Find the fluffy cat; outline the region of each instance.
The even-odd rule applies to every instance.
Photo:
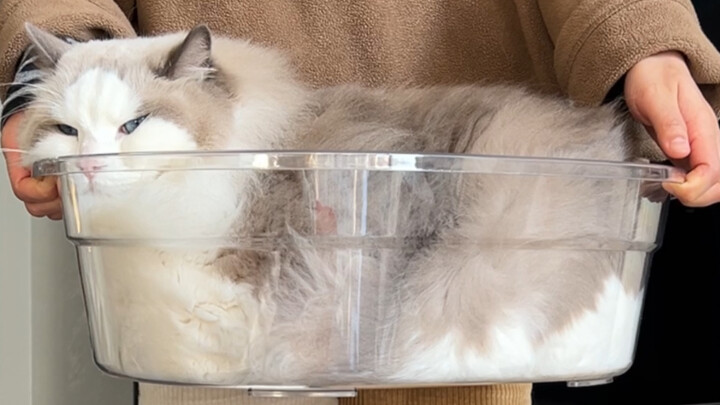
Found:
[[[212,36],[203,25],[187,32],[149,38],[105,40],[70,45],[30,25],[27,34],[41,52],[37,64],[49,73],[35,88],[19,137],[29,165],[42,158],[80,154],[63,190],[77,194],[78,214],[66,213],[69,233],[78,238],[114,239],[123,245],[78,246],[97,362],[108,371],[148,380],[217,384],[374,384],[392,382],[460,382],[587,377],[620,373],[631,361],[642,295],[645,252],[597,246],[596,241],[611,243],[628,236],[655,241],[657,208],[646,218],[636,217],[637,206],[651,204],[641,197],[640,182],[565,176],[460,175],[449,172],[376,172],[176,170],[192,166],[192,157],[172,159],[162,170],[148,170],[147,156],[119,159],[94,154],[137,152],[247,150],[368,151],[532,156],[619,161],[637,159],[646,142],[613,107],[580,108],[563,99],[538,95],[517,87],[489,85],[378,89],[350,85],[313,89],[297,80],[290,63],[276,51],[244,41]],[[265,245],[253,246],[251,238],[263,236]],[[648,235],[632,234],[647,227]],[[362,249],[345,244],[366,243]]]

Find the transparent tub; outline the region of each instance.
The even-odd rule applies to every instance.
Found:
[[[672,167],[649,164],[486,156],[365,153],[237,152],[88,155],[40,161],[34,166],[34,176],[60,176],[67,235],[77,249],[95,360],[105,372],[144,381],[264,389],[309,389],[554,381],[606,381],[628,369],[632,363],[650,253],[658,246],[665,197],[659,183],[683,181],[683,174]]]

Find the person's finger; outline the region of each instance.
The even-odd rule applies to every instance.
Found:
[[[2,152],[9,172],[18,168],[22,169],[24,171],[28,171],[23,169],[22,168],[22,158],[21,154],[15,151],[10,151],[18,149],[16,136],[19,123],[23,116],[22,111],[11,116],[7,121],[2,131],[0,139],[0,148],[3,148]],[[22,171],[18,172],[16,173],[22,173]]]
[[[682,195],[676,195],[691,204],[696,206],[698,200],[707,200],[706,193],[720,182],[720,129],[715,114],[707,103],[698,89],[694,85],[680,90],[679,99],[683,115],[685,116],[691,148],[691,153],[684,164],[690,169],[685,182],[678,190]]]
[[[708,193],[714,188],[718,186],[717,182],[711,180],[715,176],[709,172],[711,169],[706,165],[697,165],[694,169],[687,173],[685,182],[680,184],[669,184],[664,188],[686,205],[691,206],[700,206],[702,201],[709,201]],[[711,201],[708,203],[711,204],[717,201]]]
[[[49,177],[41,179],[36,179],[29,176],[29,171],[25,177],[23,173],[19,173],[10,171],[10,180],[13,191],[19,199],[27,203],[38,203],[52,201],[58,197],[56,181],[55,177]]]
[[[24,202],[31,203],[49,202],[57,198],[56,180],[51,178],[43,179],[35,179],[31,177],[31,172],[20,164],[22,160],[21,154],[13,151],[3,150],[3,154],[5,158],[10,184],[15,195]],[[23,117],[23,112],[17,112],[8,119],[3,130],[0,139],[0,144],[3,149],[18,149],[17,134],[19,124]]]
[[[681,184],[667,183],[662,185],[667,192],[677,197],[682,204],[689,207],[705,207],[720,201],[720,184],[715,184],[703,194],[698,197],[694,197],[691,199],[686,198],[683,189],[680,189]]]
[[[45,202],[33,203],[26,203],[25,206],[27,211],[32,215],[36,217],[52,216],[57,217],[58,215],[62,215],[62,208],[61,201],[59,198],[54,200]]]
[[[689,77],[687,82],[680,84],[678,99],[682,114],[685,118],[689,140],[693,144],[692,153],[690,159],[690,164],[707,163],[712,167],[718,169],[718,180],[720,180],[720,128],[716,114],[705,99],[700,91],[694,83]],[[699,140],[701,143],[698,148],[694,143]]]
[[[665,154],[672,159],[681,159],[687,157],[691,151],[686,123],[681,111],[676,88],[655,85],[649,88],[635,98],[634,103],[636,118],[646,125],[650,126],[658,144]]]

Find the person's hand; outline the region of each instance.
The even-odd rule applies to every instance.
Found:
[[[57,220],[62,218],[62,209],[55,178],[45,178],[41,180],[32,178],[30,171],[22,166],[20,153],[8,151],[3,151],[12,189],[16,196],[23,201],[28,212],[34,216],[39,217],[47,216],[52,219]],[[19,124],[23,117],[23,112],[18,112],[10,117],[2,130],[1,144],[2,148],[17,149],[17,133]]]
[[[644,124],[668,158],[677,166],[689,171],[683,184],[664,184],[665,189],[676,197],[686,206],[705,206],[720,202],[720,131],[717,118],[696,84],[682,55],[676,52],[665,52],[645,58],[632,67],[626,76],[624,92],[628,107],[635,119]]]

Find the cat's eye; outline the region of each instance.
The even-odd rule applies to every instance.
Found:
[[[120,128],[120,132],[124,133],[125,134],[129,134],[133,132],[143,121],[147,116],[148,115],[143,115],[145,116],[142,116],[126,122]]]
[[[69,136],[77,136],[79,132],[75,128],[68,125],[62,124],[57,124],[57,129],[62,133]]]

